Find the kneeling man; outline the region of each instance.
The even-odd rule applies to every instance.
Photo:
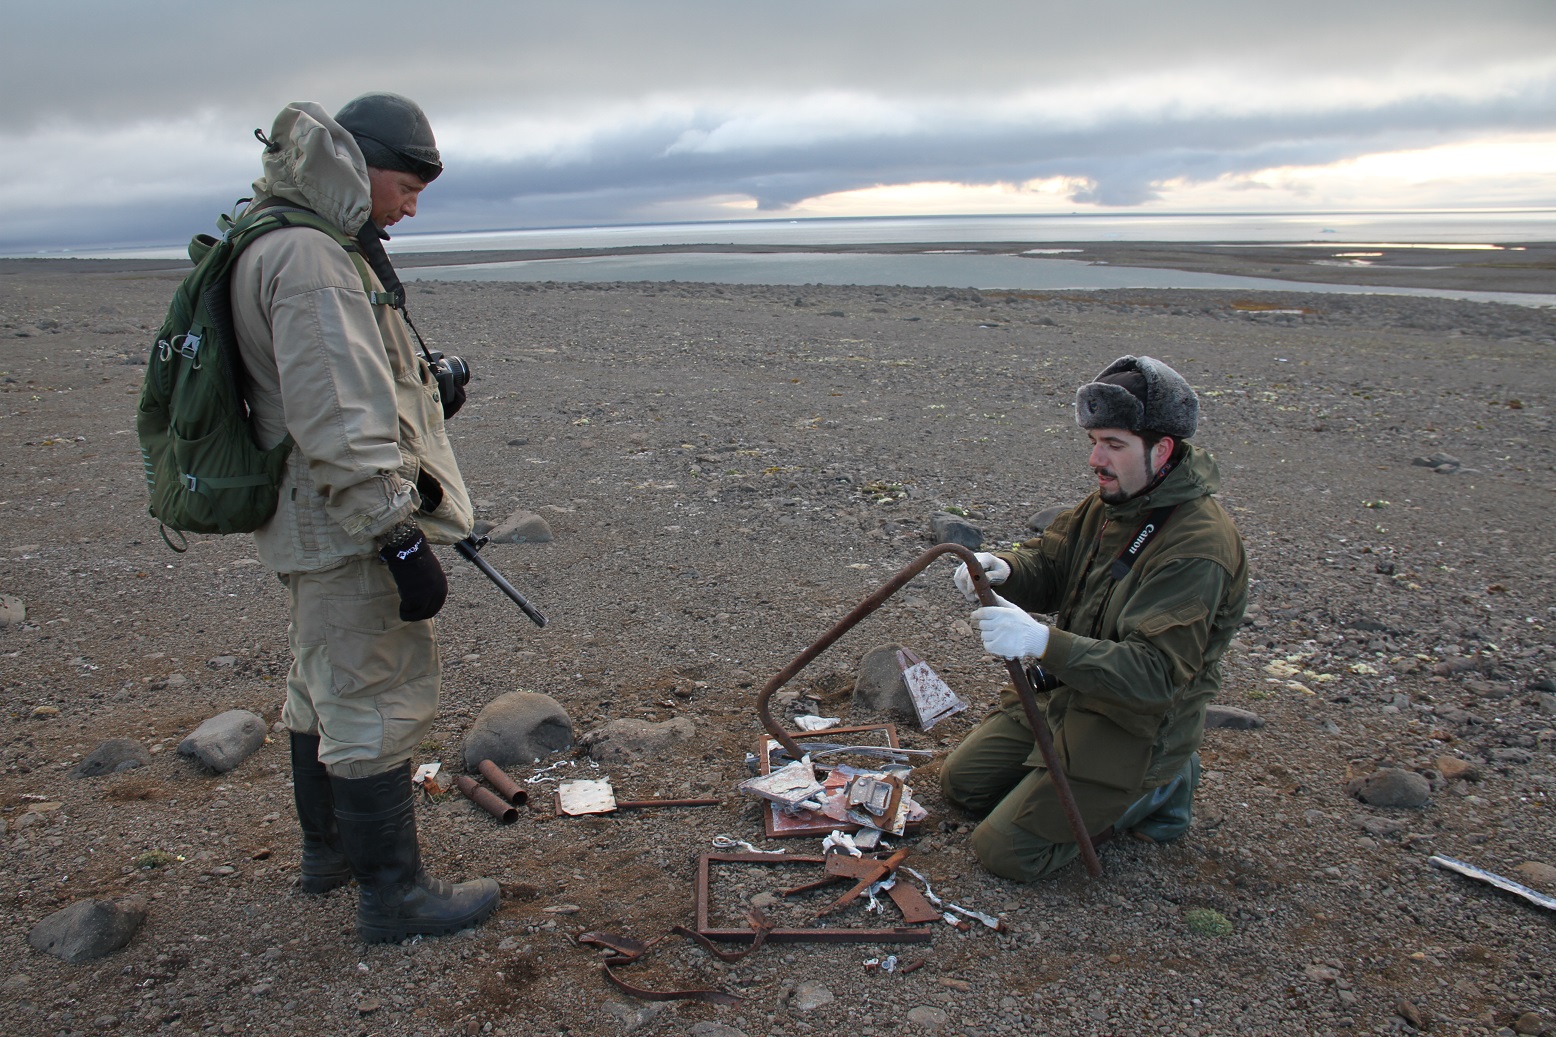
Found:
[[[1015,551],[978,556],[1001,597],[998,606],[977,608],[972,615],[987,652],[1027,663],[1062,766],[1093,841],[1124,830],[1157,842],[1178,838],[1189,825],[1206,709],[1221,685],[1220,659],[1243,619],[1249,578],[1243,545],[1231,518],[1215,497],[1221,479],[1214,458],[1190,442],[1198,421],[1198,396],[1176,371],[1149,356],[1123,356],[1077,392],[1076,420],[1088,433],[1096,490]],[[985,816],[973,834],[973,848],[985,868],[1013,880],[1032,881],[1049,875],[1080,854],[1015,692],[1007,689],[1000,708],[969,735],[941,768],[941,787],[952,804]],[[973,601],[972,583],[965,564],[955,574],[956,585]],[[1032,611],[1055,616],[1051,625],[1032,617]]]

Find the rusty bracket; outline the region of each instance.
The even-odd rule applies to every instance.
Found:
[[[804,755],[798,744],[771,716],[769,701],[774,693],[854,626],[875,611],[941,555],[953,554],[967,565],[980,605],[995,605],[994,595],[985,573],[974,552],[959,544],[945,543],[934,546],[922,553],[836,623],[764,685],[757,697],[756,709],[762,726],[797,760]],[[1020,660],[1006,660],[1006,667],[1038,747],[1087,872],[1095,878],[1101,875],[1102,867],[1069,785],[1068,778],[1057,756],[1046,721],[1037,704],[1035,693]]]
[[[696,932],[709,939],[730,942],[752,941],[760,937],[756,929],[716,928],[710,924],[711,865],[715,863],[754,864],[802,864],[825,865],[825,857],[818,855],[786,855],[781,857],[759,854],[739,853],[700,855],[694,886],[696,921]],[[904,926],[891,928],[772,928],[765,933],[766,942],[857,942],[926,943],[931,941],[932,929]]]

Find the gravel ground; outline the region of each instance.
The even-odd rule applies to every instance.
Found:
[[[243,537],[202,538],[175,556],[147,518],[132,423],[143,353],[178,274],[123,266],[97,273],[0,263],[0,469],[6,477],[3,593],[22,599],[26,619],[0,627],[3,843],[0,987],[8,1033],[677,1034],[1042,1034],[1539,1033],[1556,1020],[1552,913],[1427,864],[1443,853],[1556,893],[1556,704],[1552,540],[1542,521],[1554,488],[1550,311],[1407,297],[1130,292],[1039,294],[891,288],[428,284],[413,288],[417,323],[437,347],[468,358],[476,375],[452,432],[481,517],[495,523],[522,507],[548,521],[553,543],[490,546],[485,554],[551,617],[539,630],[451,552],[444,707],[421,757],[460,769],[462,734],[487,701],[519,687],[556,697],[581,734],[616,718],[692,720],[696,738],[607,771],[621,796],[720,796],[721,807],[562,820],[534,810],[503,827],[456,795],[418,808],[430,868],[450,878],[492,875],[504,884],[503,908],[487,925],[454,937],[364,948],[353,936],[354,891],[310,899],[294,889],[298,849],[283,734],[226,775],[207,775],[173,750],[200,721],[229,708],[277,718],[287,665],[284,594]],[[1263,728],[1209,732],[1195,824],[1178,844],[1110,843],[1100,880],[1076,869],[1033,889],[982,874],[966,845],[972,821],[941,801],[931,762],[914,779],[930,815],[907,860],[949,900],[1003,917],[1006,932],[935,925],[929,944],[772,944],[731,965],[674,936],[622,974],[645,988],[719,987],[745,999],[737,1006],[636,1000],[611,987],[579,932],[607,929],[648,940],[691,922],[694,864],[720,833],[766,846],[755,802],[732,792],[757,737],[756,690],[849,609],[929,546],[928,516],[956,506],[998,546],[1021,539],[1034,512],[1079,499],[1090,483],[1071,409],[1074,387],[1123,352],[1151,353],[1180,369],[1202,392],[1202,443],[1217,455],[1252,560],[1254,608],[1229,657],[1221,703],[1258,713]],[[858,655],[886,641],[915,647],[975,707],[926,733],[899,722],[904,745],[944,751],[995,701],[1004,668],[981,654],[946,562],[938,562],[790,683],[850,723],[880,722],[848,699]],[[30,948],[37,921],[75,900],[145,895],[149,915],[127,948],[77,966]],[[1419,809],[1366,805],[1346,785],[1386,765],[1421,774],[1432,793]],[[717,869],[717,910],[737,918],[745,900],[799,881],[777,866]],[[70,776],[82,757],[116,736],[141,742],[150,765],[94,779]],[[917,971],[888,973],[862,963],[895,952]],[[887,920],[852,908],[837,925],[891,926]],[[818,853],[816,840],[782,840],[790,852]],[[558,756],[595,774],[581,749]]]

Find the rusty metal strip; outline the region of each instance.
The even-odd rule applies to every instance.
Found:
[[[943,915],[940,910],[932,906],[917,888],[900,879],[887,890],[887,894],[902,913],[905,921],[909,924],[925,924],[939,921]]]
[[[854,626],[876,610],[942,554],[953,554],[966,564],[980,604],[990,606],[995,604],[993,592],[986,575],[974,552],[960,544],[943,543],[926,550],[847,614],[765,684],[758,695],[756,706],[758,717],[764,728],[797,760],[803,755],[796,741],[772,719],[768,702],[774,693]],[[1102,867],[1069,785],[1068,778],[1058,759],[1046,721],[1038,707],[1034,691],[1020,660],[1005,660],[1007,670],[1054,787],[1054,791],[1076,842],[1085,868],[1092,877],[1101,876]]]
[[[713,928],[710,923],[711,864],[716,863],[761,864],[825,864],[825,858],[820,855],[788,855],[777,857],[771,855],[740,853],[714,853],[700,855],[694,881],[696,932],[712,940],[728,942],[753,942],[758,935],[753,929]],[[911,927],[871,928],[773,928],[766,935],[766,943],[817,942],[929,943],[934,932],[929,928]]]
[[[633,938],[606,932],[587,932],[577,937],[577,943],[605,948],[615,952],[602,963],[602,972],[610,982],[629,995],[647,1001],[697,1000],[728,1006],[741,1005],[745,999],[720,990],[706,988],[666,991],[655,991],[633,985],[621,978],[612,967],[633,964],[641,959],[657,940],[646,944]]]

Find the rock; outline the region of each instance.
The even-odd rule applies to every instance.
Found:
[[[1525,883],[1543,890],[1556,891],[1556,867],[1538,861],[1530,861],[1519,865],[1515,870],[1522,878]]]
[[[1513,1029],[1515,1033],[1523,1035],[1537,1035],[1543,1033],[1545,1029],[1545,1024],[1542,1016],[1534,1012],[1524,1012],[1513,1022]]]
[[[206,665],[212,669],[229,669],[236,666],[237,660],[236,656],[226,655],[214,657],[208,660]]]
[[[525,543],[548,543],[554,541],[554,535],[546,520],[537,514],[526,510],[517,510],[487,534],[490,542],[510,544]]]
[[[467,771],[474,772],[482,760],[490,759],[500,767],[534,764],[551,753],[569,747],[573,741],[573,724],[564,709],[552,697],[539,693],[520,690],[499,696],[484,707],[465,736],[464,753]]]
[[[263,745],[267,726],[260,716],[246,710],[229,710],[202,723],[178,745],[177,751],[180,755],[192,758],[216,773],[224,773],[233,769]]]
[[[1420,1031],[1426,1029],[1430,1022],[1428,1015],[1412,1002],[1402,998],[1396,1004],[1394,1009],[1395,1013],[1405,1020],[1414,1029]]]
[[[101,744],[70,772],[72,776],[78,778],[93,777],[124,771],[151,764],[150,755],[140,742],[129,738],[114,738]]]
[[[1537,695],[1537,704],[1541,713],[1549,715],[1556,714],[1556,694],[1541,691]]]
[[[1374,837],[1396,836],[1403,833],[1408,825],[1400,819],[1371,816],[1357,817],[1357,825]]]
[[[801,1012],[812,1011],[834,1001],[836,996],[824,985],[816,981],[805,981],[798,985],[791,996],[789,1004],[793,1010]]]
[[[682,716],[658,723],[632,718],[619,718],[584,734],[579,741],[580,746],[587,748],[591,758],[605,764],[627,763],[640,756],[665,758],[673,747],[695,737],[696,729],[692,721]]]
[[[1069,506],[1053,506],[1038,512],[1029,518],[1027,525],[1032,531],[1040,533],[1051,525],[1055,519],[1074,505]]]
[[[947,512],[938,512],[930,515],[930,524],[932,539],[936,544],[955,543],[975,551],[983,544],[983,533],[981,529],[971,524],[961,517]]]
[[[744,1032],[728,1025],[712,1021],[705,1020],[694,1024],[688,1032],[689,1037],[748,1037]]]
[[[938,1007],[926,1005],[920,1005],[908,1010],[906,1014],[907,1021],[917,1027],[929,1030],[938,1030],[946,1026],[949,1020],[948,1012]]]
[[[1206,709],[1205,729],[1226,728],[1240,730],[1249,730],[1261,728],[1266,724],[1264,719],[1252,711],[1235,707],[1219,705],[1211,705]]]
[[[874,714],[895,713],[913,717],[916,713],[896,655],[902,646],[894,642],[870,649],[860,657],[852,695],[855,706]]]
[[[1463,465],[1459,458],[1440,452],[1429,455],[1416,457],[1411,462],[1413,466],[1431,468],[1435,470],[1441,470],[1446,466],[1450,471]]]
[[[55,717],[59,716],[61,712],[59,708],[55,706],[46,704],[35,706],[30,715],[35,718]]]
[[[1381,768],[1371,774],[1355,779],[1348,783],[1346,792],[1373,806],[1418,808],[1426,806],[1430,798],[1430,783],[1422,775],[1396,768]]]
[[[1482,776],[1481,768],[1473,763],[1454,756],[1438,756],[1434,763],[1437,769],[1446,781],[1453,781],[1461,779],[1468,781],[1479,781]]]
[[[80,900],[42,919],[29,933],[28,942],[36,949],[55,956],[71,964],[78,964],[104,956],[128,944],[146,917],[147,905],[144,897],[132,896],[119,903],[106,900]]]
[[[26,615],[25,605],[22,598],[12,595],[0,595],[0,628],[25,623]]]

